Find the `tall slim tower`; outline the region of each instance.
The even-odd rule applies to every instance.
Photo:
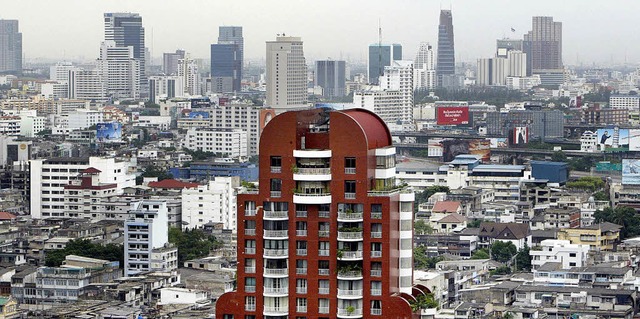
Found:
[[[430,90],[435,89],[436,85],[435,56],[433,48],[429,43],[421,42],[414,63],[414,89],[428,89]]]
[[[392,145],[391,133],[379,117],[364,109],[333,111],[318,108],[284,113],[277,116],[264,128],[260,143],[260,158],[259,189],[238,194],[238,213],[245,215],[238,222],[238,254],[237,290],[221,295],[216,304],[216,318],[373,318],[396,319],[413,317],[408,300],[420,293],[421,287],[412,286],[412,216],[414,196],[411,190],[396,186],[395,176],[395,149]]]
[[[146,77],[145,40],[145,32],[142,23],[142,17],[136,13],[104,13],[105,41],[114,41],[117,47],[133,47],[133,57],[139,60],[140,67],[139,84],[143,96],[148,95],[148,85]]]
[[[18,20],[4,20],[0,19],[0,73],[7,73],[20,74],[22,71],[22,33],[19,32],[19,24]]]
[[[266,106],[273,108],[278,114],[289,110],[303,108],[307,107],[307,68],[303,50],[303,43],[300,37],[294,37],[280,36],[274,41],[266,41],[266,77],[267,83],[266,102]]]
[[[562,57],[562,22],[553,22],[553,17],[541,16],[534,16],[532,19],[532,30],[525,34],[523,43],[524,51],[527,55],[527,70],[529,75],[538,71],[547,70],[557,70],[563,68]]]
[[[241,87],[244,51],[244,47],[243,30],[241,26],[220,26],[219,31],[218,44],[211,44],[211,75],[215,82],[225,81],[230,81],[231,87],[228,89],[223,89],[222,92],[237,92],[241,91]]]
[[[441,10],[439,24],[438,37],[437,60],[436,72],[437,76],[437,87],[443,87],[443,76],[451,75],[455,75],[455,58],[454,39],[454,35],[451,10]]]
[[[369,45],[368,66],[368,82],[375,85],[379,84],[379,77],[384,74],[384,68],[391,65],[393,61],[402,60],[402,46],[399,44],[384,44],[378,43]]]
[[[314,79],[315,85],[322,87],[323,91],[323,97],[327,98],[340,97],[345,96],[346,92],[346,65],[345,61],[321,60],[316,62],[315,67]]]

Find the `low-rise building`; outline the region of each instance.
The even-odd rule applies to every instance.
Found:
[[[605,223],[595,224],[589,227],[569,228],[558,229],[557,238],[561,240],[569,240],[572,244],[589,245],[591,250],[600,251],[600,250],[609,251],[614,250],[617,244],[620,240],[620,230],[623,227],[612,223],[604,222]]]
[[[559,263],[563,269],[568,269],[572,267],[583,267],[587,262],[589,251],[589,245],[572,244],[567,240],[552,240],[548,239],[542,241],[539,246],[533,247],[530,251],[532,268],[537,269],[546,263],[550,262],[555,263]]]

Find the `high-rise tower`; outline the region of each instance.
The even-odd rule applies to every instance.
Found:
[[[437,62],[436,68],[437,80],[437,87],[443,87],[443,77],[446,76],[455,74],[455,58],[454,39],[454,35],[451,10],[441,10],[440,15],[438,35]]]
[[[278,114],[288,110],[304,108],[307,107],[307,68],[303,50],[303,43],[300,37],[279,36],[275,41],[266,41],[266,79],[267,83],[266,100],[265,105],[274,109]]]
[[[218,44],[211,44],[211,76],[218,89],[215,91],[224,92],[237,92],[241,91],[241,87],[244,50],[244,42],[241,26],[220,26],[219,31]]]
[[[436,86],[436,77],[434,53],[432,46],[429,43],[421,42],[414,63],[414,90],[424,89],[433,90]]]
[[[140,67],[139,84],[142,96],[147,96],[148,92],[148,85],[146,77],[145,40],[145,31],[142,25],[142,17],[136,13],[104,13],[105,41],[114,41],[117,47],[133,47],[133,58],[138,59]]]
[[[369,46],[368,65],[368,82],[375,85],[379,85],[379,77],[383,75],[385,67],[391,65],[393,61],[402,60],[402,46],[399,44],[372,44]]]
[[[266,318],[270,319],[293,318],[412,318],[412,312],[408,300],[425,291],[423,287],[412,287],[412,217],[414,193],[395,184],[395,153],[390,132],[379,117],[364,109],[333,111],[318,108],[284,113],[277,116],[265,127],[260,140],[260,188],[238,194],[238,213],[245,215],[238,222],[238,240],[237,291],[223,294],[216,303],[216,318]]]
[[[22,33],[19,32],[19,24],[18,20],[4,20],[0,19],[0,73],[11,73],[18,74],[22,72]]]
[[[322,87],[323,91],[322,92],[323,97],[328,98],[341,97],[346,95],[346,65],[345,61],[323,60],[315,62],[315,68],[314,79],[315,85]]]
[[[553,17],[539,16],[534,16],[532,19],[532,30],[524,35],[523,47],[524,51],[527,55],[527,67],[529,75],[542,70],[555,70],[563,68],[562,59],[562,22],[553,22]]]

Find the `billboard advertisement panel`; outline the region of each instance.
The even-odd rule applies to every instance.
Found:
[[[515,127],[513,133],[513,144],[515,145],[528,143],[529,134],[528,127]]]
[[[210,116],[209,112],[201,111],[193,111],[189,113],[189,118],[195,119],[196,118],[204,119],[208,119]]]
[[[195,98],[191,99],[191,107],[207,107],[211,105],[211,102],[209,98],[207,97],[205,98]]]
[[[640,185],[640,159],[622,159],[622,185]]]
[[[508,147],[508,143],[507,138],[491,138],[490,141],[490,147],[493,148],[506,148]]]
[[[629,148],[630,151],[640,151],[640,129],[630,129],[628,134]]]
[[[490,154],[491,156],[490,147],[490,141],[488,140],[470,140],[469,143],[469,154],[475,155],[479,155],[480,158],[482,162],[486,163],[490,161]]]
[[[629,129],[620,129],[616,127],[612,128],[598,129],[597,134],[597,141],[599,145],[599,150],[616,149],[629,149]]]
[[[98,142],[120,142],[122,137],[122,127],[120,123],[116,122],[112,122],[108,123],[98,123],[96,126],[96,138]]]
[[[457,155],[466,154],[478,155],[481,157],[481,161],[486,162],[490,161],[490,141],[482,139],[474,140],[460,140],[448,139],[442,141],[443,149],[443,161],[448,162],[452,161]]]
[[[582,106],[582,97],[580,96],[575,96],[570,99],[570,102],[569,107],[572,108],[581,108]]]
[[[469,125],[469,111],[467,106],[455,107],[438,106],[436,114],[437,122],[438,125]]]

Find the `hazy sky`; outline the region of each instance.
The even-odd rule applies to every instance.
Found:
[[[209,45],[217,40],[219,25],[240,25],[244,27],[245,55],[246,59],[263,59],[265,54],[265,41],[274,39],[277,33],[303,37],[307,61],[325,58],[359,60],[366,60],[367,46],[378,39],[378,19],[382,24],[383,42],[403,44],[405,59],[413,59],[419,43],[425,41],[436,45],[439,9],[452,7],[456,50],[456,59],[464,61],[474,61],[479,57],[489,57],[494,54],[495,40],[504,36],[521,38],[531,27],[531,17],[535,15],[548,15],[563,23],[563,58],[565,63],[620,63],[626,60],[630,63],[640,62],[640,27],[637,21],[637,14],[640,10],[640,0],[459,0],[444,1],[422,0],[329,0],[304,1],[263,0],[21,0],[4,2],[1,7],[0,18],[20,20],[20,28],[23,35],[23,50],[28,60],[40,58],[63,59],[95,59],[98,55],[100,42],[103,38],[103,12],[136,12],[141,14],[146,31],[146,43],[155,58],[181,47],[197,58],[209,58]]]

